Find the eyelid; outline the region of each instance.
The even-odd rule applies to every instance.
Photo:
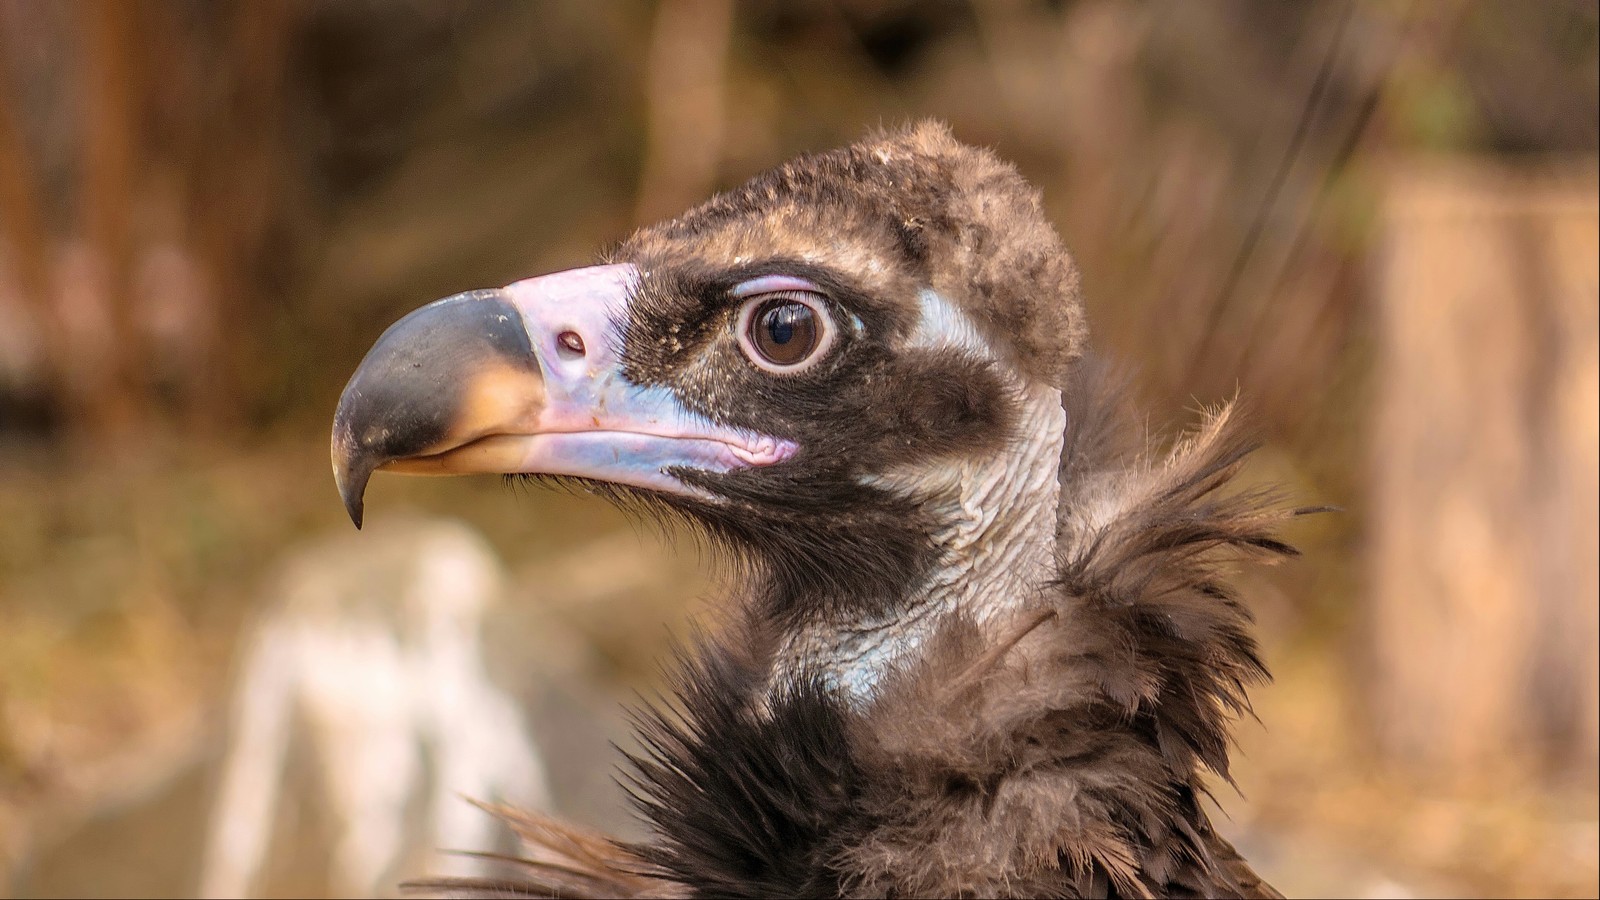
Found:
[[[805,279],[786,275],[765,275],[743,282],[733,288],[730,293],[733,297],[742,299],[763,294],[790,291],[801,291],[814,294],[823,294],[817,285]]]

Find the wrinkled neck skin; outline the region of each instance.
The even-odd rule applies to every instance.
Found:
[[[886,612],[850,622],[814,622],[794,632],[779,649],[773,673],[808,671],[856,702],[870,701],[886,669],[916,652],[951,613],[959,613],[981,625],[1001,621],[1038,593],[1056,574],[1055,556],[1060,462],[1064,438],[1065,415],[1058,390],[1046,386],[1017,387],[1020,407],[1012,438],[1002,450],[980,459],[955,459],[872,477],[869,484],[911,495],[942,524],[929,536],[937,552],[935,564],[904,598],[873,606]]]

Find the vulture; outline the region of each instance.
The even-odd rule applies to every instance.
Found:
[[[350,379],[336,411],[331,454],[338,488],[357,527],[374,470],[574,478],[648,515],[681,515],[728,554],[739,583],[716,624],[681,653],[670,702],[641,709],[626,782],[651,837],[625,842],[535,813],[500,809],[524,845],[508,878],[427,884],[450,892],[563,897],[1100,897],[1279,896],[1213,827],[1202,803],[1207,776],[1227,779],[1231,721],[1249,710],[1247,688],[1267,678],[1247,609],[1229,578],[1239,564],[1293,554],[1276,532],[1295,513],[1268,492],[1230,487],[1252,445],[1226,405],[1174,440],[1153,445],[1114,368],[1088,352],[1079,274],[1032,188],[1012,166],[930,121],[872,135],[849,147],[798,157],[672,220],[639,230],[596,265],[443,298],[404,317],[379,338]]]

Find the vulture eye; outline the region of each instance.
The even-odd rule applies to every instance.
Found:
[[[738,330],[739,345],[754,364],[766,371],[786,374],[801,371],[820,358],[832,342],[834,329],[820,297],[805,291],[786,291],[752,298],[740,311]]]

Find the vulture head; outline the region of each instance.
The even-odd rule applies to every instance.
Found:
[[[346,386],[335,417],[332,450],[336,483],[356,524],[374,470],[571,477],[693,521],[731,551],[745,577],[717,634],[686,661],[675,711],[642,715],[634,794],[657,839],[616,844],[532,814],[510,814],[529,846],[521,890],[536,895],[1120,895],[1270,892],[1211,829],[1197,801],[1202,768],[1226,776],[1228,717],[1245,706],[1244,686],[1264,676],[1243,608],[1221,576],[1231,558],[1289,552],[1269,533],[1284,516],[1253,495],[1217,495],[1247,451],[1221,411],[1163,454],[1130,439],[1128,400],[1089,356],[1076,270],[1030,187],[1011,166],[928,123],[787,163],[673,220],[637,232],[601,264],[452,296],[416,310],[381,336]]]

